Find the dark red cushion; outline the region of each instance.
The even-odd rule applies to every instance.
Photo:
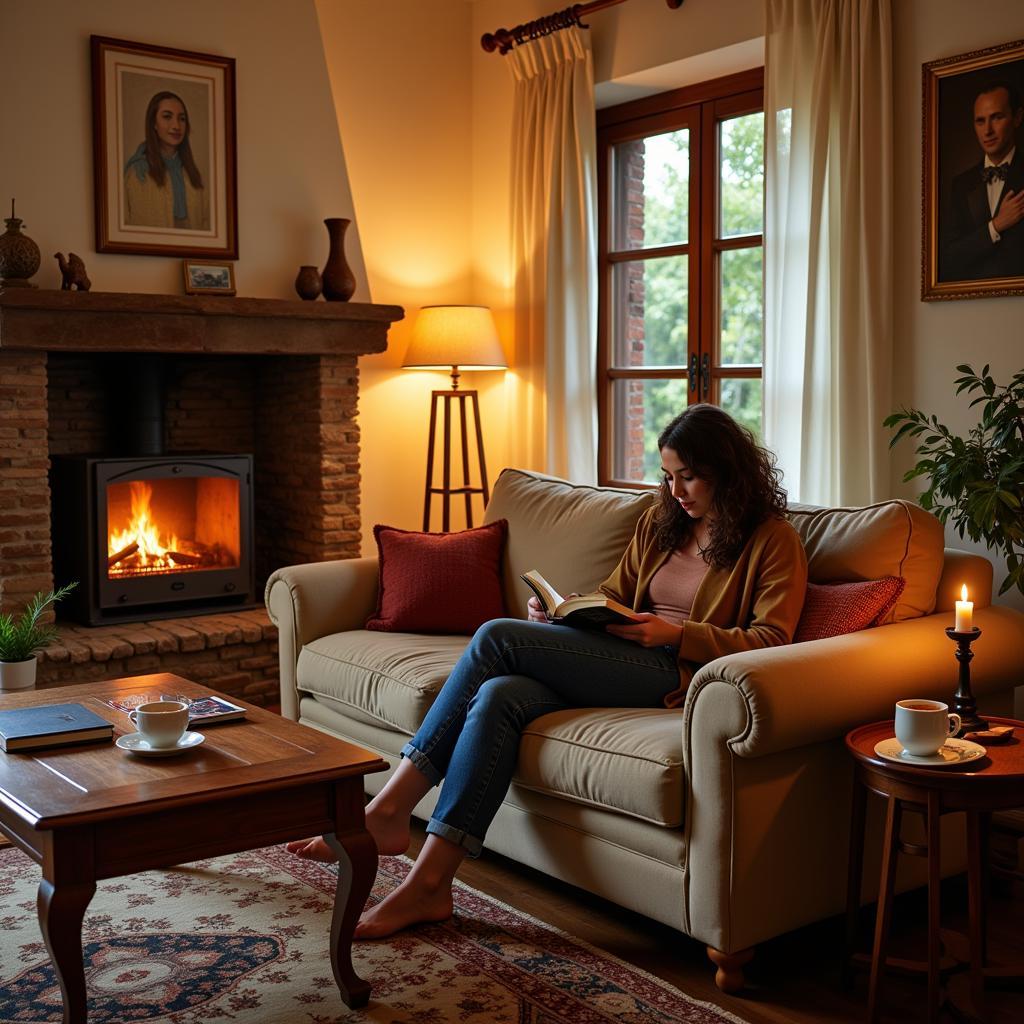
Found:
[[[501,519],[484,526],[454,533],[421,533],[376,524],[374,532],[379,554],[379,590],[376,614],[365,623],[368,630],[456,634],[472,634],[482,623],[505,615],[502,582],[502,559],[507,532],[507,520]]]
[[[905,579],[889,576],[877,580],[831,584],[808,584],[803,609],[793,642],[802,642],[846,634],[877,625],[894,605],[904,589]]]

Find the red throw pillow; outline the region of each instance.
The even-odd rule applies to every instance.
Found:
[[[877,625],[897,601],[905,586],[904,578],[888,576],[878,580],[832,584],[818,584],[808,583],[804,605],[794,638],[795,643],[847,634]]]
[[[507,532],[507,520],[502,519],[484,526],[454,533],[423,533],[376,525],[373,529],[379,552],[379,590],[376,614],[365,622],[367,630],[456,634],[472,634],[482,623],[505,615],[502,585],[502,558]]]

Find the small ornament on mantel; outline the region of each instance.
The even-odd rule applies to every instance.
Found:
[[[0,237],[0,287],[37,287],[28,280],[38,271],[40,264],[40,250],[33,240],[21,232],[22,221],[15,216],[15,201],[12,197],[11,217],[4,220],[8,230]]]
[[[73,287],[80,291],[89,291],[91,282],[87,275],[84,261],[76,254],[69,252],[66,261],[61,251],[54,254],[58,262],[62,278],[61,290],[69,290]]]

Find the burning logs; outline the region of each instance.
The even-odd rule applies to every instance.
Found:
[[[204,560],[201,557],[182,552],[167,550],[167,556],[177,565],[185,565],[189,566],[202,564]]]
[[[133,542],[108,557],[108,569],[113,567],[123,560],[138,552],[139,548],[138,542]]]

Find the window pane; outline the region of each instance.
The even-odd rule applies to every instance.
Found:
[[[722,121],[720,127],[720,238],[761,233],[763,229],[763,184],[764,180],[763,139],[763,113],[758,112]]]
[[[760,442],[762,434],[762,381],[758,379],[733,379],[722,379],[720,383],[721,399],[721,407],[731,414],[737,421],[751,430]]]
[[[683,243],[688,240],[689,152],[689,134],[687,128],[676,131],[619,144],[614,149],[615,207],[613,249],[618,251]]]
[[[648,366],[685,366],[687,361],[688,332],[687,327],[688,303],[688,257],[684,255],[616,264],[613,271],[612,320],[612,360],[615,367]]]
[[[719,277],[719,302],[720,318],[719,361],[720,365],[763,364],[763,249],[757,248],[729,250],[720,253]]]
[[[613,473],[618,480],[657,482],[660,478],[660,454],[657,448],[657,438],[664,427],[687,405],[688,383],[685,379],[657,380],[620,380],[614,382],[612,397],[612,425]]]

